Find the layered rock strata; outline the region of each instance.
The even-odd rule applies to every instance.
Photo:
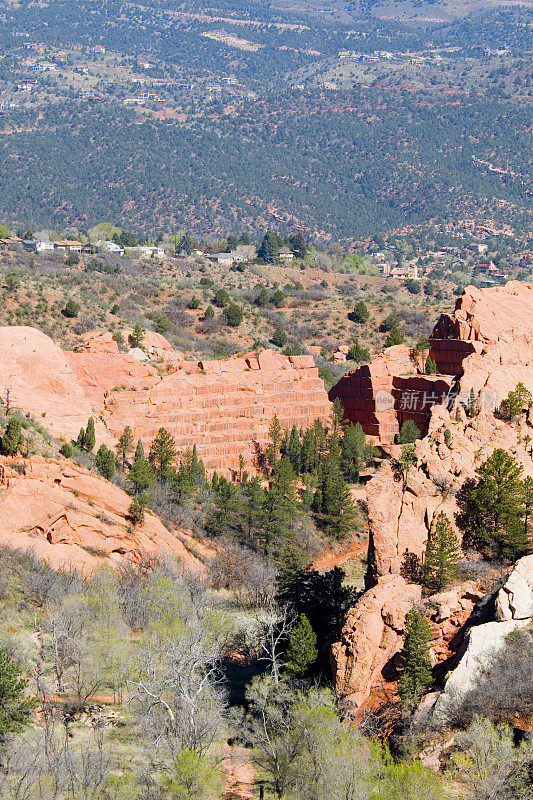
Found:
[[[11,406],[31,415],[47,430],[58,438],[75,439],[91,415],[95,417],[97,440],[112,446],[126,425],[131,426],[135,438],[141,438],[147,448],[160,427],[165,427],[174,438],[179,452],[195,444],[208,469],[230,476],[238,471],[241,454],[247,469],[254,469],[258,449],[268,443],[268,428],[275,414],[285,429],[295,424],[300,428],[310,426],[315,418],[328,419],[332,408],[311,356],[286,357],[269,350],[220,361],[187,362],[163,337],[153,333],[146,334],[145,351],[120,352],[110,333],[89,342],[81,352],[64,352],[39,330],[22,327],[0,328],[0,393],[9,392]]]
[[[479,408],[494,410],[519,380],[533,388],[533,285],[512,281],[503,286],[480,290],[469,285],[457,302],[453,314],[443,314],[437,323],[430,338],[430,355],[437,365],[439,376],[422,375],[424,359],[411,353],[405,345],[398,345],[387,349],[373,361],[344,376],[330,392],[330,399],[340,398],[347,418],[361,424],[366,434],[385,445],[391,444],[403,423],[408,419],[413,420],[422,432],[426,432],[432,408],[436,404],[467,403],[470,390],[474,388]]]

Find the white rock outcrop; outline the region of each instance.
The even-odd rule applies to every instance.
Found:
[[[533,618],[533,554],[521,558],[516,564],[504,587],[499,591],[496,604],[496,611],[498,619],[503,621],[516,620],[525,620]]]

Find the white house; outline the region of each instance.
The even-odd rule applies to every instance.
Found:
[[[31,250],[38,252],[53,251],[54,249],[54,242],[50,241],[46,241],[26,240],[24,242],[24,246]]]
[[[112,241],[107,241],[104,243],[104,247],[107,252],[118,254],[121,256],[124,255],[124,248]]]

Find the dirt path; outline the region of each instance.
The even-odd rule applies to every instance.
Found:
[[[254,792],[255,776],[255,770],[252,764],[247,750],[243,747],[233,746],[225,742],[224,749],[224,757],[223,766],[226,782],[225,794],[226,800],[249,799],[258,797]]]

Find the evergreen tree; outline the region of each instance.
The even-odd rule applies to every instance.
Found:
[[[458,540],[454,533],[450,522],[444,512],[439,512],[434,532],[429,536],[426,548],[422,573],[424,586],[432,592],[438,592],[445,588],[457,574],[457,564],[460,558],[460,552]]]
[[[126,426],[119,438],[117,448],[117,453],[122,461],[122,468],[124,469],[126,465],[127,459],[133,448],[133,433],[130,426]]]
[[[127,517],[133,525],[135,527],[144,524],[146,503],[142,496],[140,497],[134,497],[129,507]]]
[[[274,467],[278,459],[283,436],[283,432],[277,415],[274,415],[270,424],[268,434],[269,432],[270,444],[267,449],[267,457],[270,466]]]
[[[533,403],[533,396],[523,383],[519,382],[514,390],[510,391],[506,399],[501,402],[501,412],[503,417],[508,421],[512,420],[526,408],[530,408]]]
[[[399,326],[394,326],[390,331],[385,342],[385,347],[390,347],[396,345],[402,344],[404,341],[404,336]]]
[[[95,459],[95,465],[102,475],[109,480],[112,479],[116,471],[116,463],[114,453],[104,444],[102,444],[97,453]]]
[[[304,433],[302,443],[301,453],[302,473],[312,473],[316,470],[318,462],[318,453],[315,432],[313,428],[307,428]]]
[[[77,445],[78,449],[83,450],[84,446],[85,434],[85,429],[82,427],[79,432],[76,442],[76,447]]]
[[[283,603],[287,603],[294,607],[298,613],[306,615],[317,638],[317,647],[319,654],[317,668],[329,677],[330,671],[330,652],[332,644],[340,640],[346,613],[354,604],[357,598],[355,591],[345,585],[345,573],[342,568],[336,567],[323,573],[313,570],[305,570],[292,575],[288,581],[282,582],[278,598]]]
[[[350,422],[344,429],[341,447],[341,469],[346,479],[351,482],[358,482],[360,471],[365,466],[367,458],[371,449],[366,443],[366,437],[360,422],[355,425]]]
[[[523,530],[522,519],[525,514],[523,487],[520,478],[524,468],[501,448],[496,448],[493,453],[476,471],[479,480],[466,481],[457,496],[460,512],[457,517],[457,521],[471,543],[488,545],[492,550],[506,555],[508,544],[512,553],[528,547],[522,536],[522,545],[520,545],[519,527]]]
[[[272,263],[278,259],[280,246],[279,239],[276,233],[270,230],[265,233],[257,251],[258,257],[267,263]]]
[[[21,420],[17,417],[11,417],[7,424],[4,434],[1,439],[1,450],[4,455],[14,455],[19,452],[23,442],[23,436],[21,430]]]
[[[327,531],[336,538],[340,538],[353,531],[356,520],[356,511],[354,503],[340,467],[340,448],[337,437],[333,435],[330,442],[330,450],[324,466],[322,479],[313,504],[313,509],[321,515],[321,520]]]
[[[469,395],[468,404],[468,416],[473,419],[477,414],[477,402],[475,393],[474,388],[471,388]]]
[[[354,322],[361,324],[366,323],[370,317],[370,313],[364,301],[360,299],[355,305],[353,311],[350,316],[350,319]]]
[[[305,675],[316,660],[318,655],[317,644],[317,638],[307,616],[303,612],[299,617],[297,622],[291,633],[285,655],[285,662],[287,670],[292,676],[299,677]]]
[[[198,458],[196,445],[191,448],[187,448],[180,458],[180,463],[173,480],[173,488],[179,500],[182,500],[192,495],[199,489],[205,485],[205,469],[203,461]]]
[[[94,448],[96,442],[95,433],[95,426],[94,419],[90,417],[87,424],[84,435],[83,440],[83,447],[87,452],[91,452]]]
[[[27,682],[21,675],[21,671],[5,650],[0,648],[0,745],[5,744],[6,738],[11,734],[18,733],[29,722],[34,703],[24,697]]]
[[[281,348],[286,344],[287,340],[287,334],[280,326],[276,326],[272,338],[272,343],[276,346]]]
[[[307,251],[307,244],[302,232],[303,231],[299,231],[289,237],[289,245],[296,258],[305,258]]]
[[[428,374],[436,374],[437,372],[437,367],[436,362],[432,360],[430,356],[428,354],[428,356],[425,363],[425,373]]]
[[[144,448],[140,438],[137,444],[132,467],[128,475],[128,482],[131,484],[134,494],[137,495],[148,490],[154,482],[154,474],[152,469],[145,457]]]
[[[242,322],[243,318],[243,311],[241,307],[234,303],[231,303],[225,307],[223,313],[226,318],[228,325],[232,327],[239,327]]]
[[[344,416],[344,409],[340,400],[337,396],[333,402],[332,416],[331,416],[333,432],[336,436],[339,432],[343,422]]]
[[[129,343],[132,348],[141,348],[144,337],[144,330],[140,324],[136,323],[132,331],[129,335]]]
[[[287,451],[288,456],[294,471],[296,474],[300,474],[302,466],[302,448],[298,431],[296,425],[293,425],[290,435]]]
[[[172,465],[174,464],[177,455],[174,441],[172,437],[165,428],[161,427],[152,442],[149,453],[149,463],[153,468],[159,482],[162,483],[170,477]]]
[[[409,419],[402,424],[398,438],[398,444],[410,444],[421,438],[421,432],[414,422]]]
[[[432,676],[431,671],[430,646],[432,635],[431,628],[427,619],[413,607],[406,615],[406,636],[404,646],[401,653],[402,673],[399,684],[399,690],[402,706],[406,712],[412,713],[416,707],[421,696],[431,683]]]

